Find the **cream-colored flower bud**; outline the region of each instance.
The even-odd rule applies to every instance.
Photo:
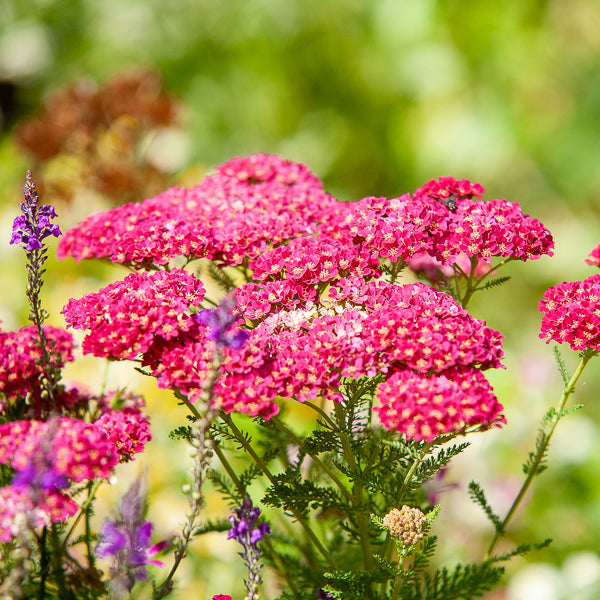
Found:
[[[401,509],[394,508],[387,513],[383,519],[383,525],[389,530],[391,534],[400,539],[405,546],[411,546],[416,544],[424,535],[421,531],[422,527],[426,520],[425,515],[418,509],[403,505]]]

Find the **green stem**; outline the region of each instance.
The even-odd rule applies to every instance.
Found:
[[[230,416],[222,412],[221,417],[231,430],[238,441],[273,485],[277,482],[261,458],[254,450],[237,427]],[[331,567],[335,568],[335,561],[329,552],[318,539],[305,518],[295,509],[290,509],[294,517],[303,528],[305,532],[319,552]]]
[[[308,453],[312,460],[316,464],[327,474],[340,490],[340,491],[349,502],[353,502],[353,498],[344,485],[339,479],[334,471],[331,469],[315,454]],[[303,448],[304,442],[282,423],[277,419],[272,419],[270,422],[288,437],[295,444],[300,448]]]
[[[565,386],[561,397],[555,409],[551,420],[541,432],[541,439],[534,459],[528,470],[526,478],[521,488],[506,515],[500,525],[496,527],[496,531],[485,556],[483,560],[490,560],[492,552],[498,540],[504,535],[506,526],[513,516],[528,490],[533,480],[538,473],[539,468],[543,460],[551,438],[558,422],[563,417],[562,413],[568,399],[575,391],[575,386],[588,362],[598,352],[587,349],[583,352],[581,360],[576,370],[569,381]]]
[[[368,516],[364,514],[360,506],[357,505],[356,516],[363,559],[365,569],[370,570],[373,565],[373,558],[370,543],[369,520]],[[358,470],[358,466],[348,437],[342,428],[344,417],[344,410],[342,404],[336,403],[334,409],[338,423],[337,432],[340,438],[342,444],[343,454],[352,470]],[[364,497],[364,491],[362,483],[355,481],[353,485],[354,503],[359,505],[363,503]]]
[[[63,544],[65,548],[69,539],[73,533],[79,522],[84,514],[87,514],[95,497],[97,491],[103,480],[95,480],[88,489],[88,497],[86,501],[82,506],[76,518],[72,524],[67,534],[64,539]],[[89,540],[87,540],[88,547],[89,549]]]

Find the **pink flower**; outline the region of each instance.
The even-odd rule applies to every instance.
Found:
[[[94,257],[103,258],[140,268],[165,265],[174,257],[183,256],[190,260],[205,257],[230,265],[241,265],[246,257],[253,258],[277,244],[314,232],[317,222],[337,201],[323,191],[321,182],[304,166],[273,156],[259,154],[243,158],[237,158],[217,168],[217,173],[205,178],[200,185],[190,189],[173,188],[153,198],[94,214],[65,234],[58,248],[59,259],[72,256],[77,260]]]
[[[424,375],[406,370],[397,371],[377,388],[376,398],[382,405],[374,407],[384,427],[402,433],[409,439],[432,441],[441,435],[463,433],[468,427],[486,428],[506,422],[501,413],[502,407],[498,402],[489,384],[480,371],[472,368],[456,368],[447,370],[440,374]]]
[[[267,252],[250,262],[250,268],[254,270],[253,278],[260,280],[276,280],[285,279],[298,282],[305,286],[322,284],[341,276],[357,275],[366,279],[381,276],[378,267],[378,261],[372,257],[370,253],[350,243],[345,243],[323,237],[318,238],[312,237],[297,238],[284,245]]]
[[[523,260],[536,259],[545,254],[552,255],[553,241],[549,231],[538,221],[522,213],[519,205],[502,200],[483,201],[472,198],[481,196],[483,189],[479,185],[446,177],[428,183],[413,194],[390,199],[382,198],[368,198],[336,208],[320,227],[321,231],[334,238],[351,241],[393,262],[400,260],[407,262],[417,256],[427,254],[444,265],[452,264],[462,252],[468,257],[486,261],[493,257],[513,258]]]
[[[582,281],[566,282],[560,284],[547,290],[540,301],[538,308],[544,315],[542,319],[540,338],[546,338],[546,344],[553,340],[559,343],[567,342],[573,350],[580,351],[587,349],[600,350],[600,274],[595,274]]]
[[[78,507],[76,503],[67,496],[59,492],[51,491],[39,492],[35,499],[35,504],[30,494],[25,489],[18,489],[12,486],[0,487],[0,542],[8,542],[19,533],[20,521],[34,527],[40,527],[54,523],[66,521],[69,517],[77,513]]]
[[[39,381],[42,371],[37,363],[41,356],[38,333],[35,325],[31,325],[12,332],[4,332],[0,330],[0,392],[8,397],[25,396],[31,392],[34,400],[38,400],[41,389]],[[47,325],[43,327],[51,350],[51,361],[57,368],[61,368],[66,362],[74,360],[73,353],[74,342],[70,333],[62,329]]]
[[[219,174],[246,184],[253,184],[273,181],[286,185],[304,185],[322,188],[322,182],[304,165],[287,160],[275,155],[270,155],[259,153],[245,157],[235,157],[216,169]]]
[[[232,600],[232,598],[230,595],[222,594],[216,594],[218,595],[214,595],[212,600]]]
[[[93,424],[69,417],[60,417],[48,422],[32,420],[28,421],[13,421],[0,425],[0,464],[8,464],[17,471],[26,470],[36,457],[42,453],[46,462],[57,474],[62,475],[77,483],[86,479],[107,478],[118,461],[118,455],[103,429]]]
[[[95,426],[100,428],[104,431],[107,438],[114,446],[121,458],[121,462],[127,462],[134,459],[134,454],[142,452],[146,443],[152,440],[152,436],[149,421],[138,408],[127,407],[120,410],[110,409],[105,412],[94,422]]]
[[[204,297],[205,292],[200,280],[184,270],[174,269],[170,272],[158,271],[150,273],[132,273],[123,280],[109,285],[99,291],[77,300],[71,299],[62,312],[71,328],[90,330],[83,343],[83,351],[98,356],[120,359],[134,359],[141,353],[147,351],[156,338],[168,340],[188,331],[194,322],[187,313],[189,306],[198,306]]]
[[[600,266],[600,245],[599,243],[596,247],[591,250],[589,256],[585,261],[587,264],[595,266]]]

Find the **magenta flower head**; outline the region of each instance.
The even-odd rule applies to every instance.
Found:
[[[147,576],[146,565],[164,566],[162,562],[151,558],[168,545],[166,541],[150,546],[152,523],[144,518],[145,500],[141,492],[141,485],[139,479],[132,485],[122,499],[118,515],[115,519],[106,521],[100,534],[100,540],[96,548],[96,554],[100,557],[111,557],[113,561],[110,586],[115,597],[124,597],[133,587],[136,580],[144,580]]]
[[[42,240],[51,235],[57,237],[61,236],[61,232],[58,225],[50,223],[50,219],[57,217],[54,207],[50,205],[38,205],[39,199],[35,185],[32,180],[30,171],[27,171],[26,182],[23,189],[25,202],[18,203],[23,213],[14,220],[10,244],[24,244],[27,252],[31,252],[42,248]]]
[[[600,243],[591,250],[589,255],[585,262],[590,265],[600,267]]]
[[[227,297],[214,309],[204,309],[195,315],[194,319],[197,323],[209,327],[207,337],[221,347],[228,347],[234,350],[238,350],[246,343],[249,333],[245,330],[234,327],[240,318],[232,312],[235,307],[235,300],[231,297]]]
[[[544,315],[542,319],[540,338],[545,338],[547,343],[553,340],[561,344],[566,341],[574,351],[583,351],[588,349],[600,352],[600,274],[595,274],[582,281],[564,282],[547,290],[540,301],[538,308]]]

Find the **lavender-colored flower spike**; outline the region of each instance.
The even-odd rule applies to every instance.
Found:
[[[232,313],[236,303],[231,297],[227,297],[214,309],[204,309],[194,316],[196,322],[209,327],[208,339],[216,342],[218,346],[226,346],[236,350],[243,346],[247,340],[248,336],[248,332],[243,329],[237,329],[233,327],[239,318]]]
[[[52,205],[38,205],[39,199],[36,188],[31,176],[31,171],[27,171],[26,180],[23,190],[25,202],[19,203],[22,214],[14,220],[10,244],[24,244],[27,252],[42,249],[42,240],[51,235],[56,237],[60,236],[61,232],[58,225],[50,223],[50,219],[58,217]]]
[[[261,552],[257,545],[259,541],[263,540],[264,536],[270,534],[270,527],[264,522],[257,525],[260,514],[260,509],[253,506],[250,497],[246,495],[239,509],[235,509],[235,515],[230,516],[229,520],[232,526],[227,539],[234,539],[242,545],[243,551],[239,553],[248,568],[249,578],[245,583],[248,593],[247,600],[259,600],[259,588],[262,581],[260,575],[261,564],[260,559]]]
[[[100,557],[112,557],[113,561],[110,586],[114,596],[118,598],[124,598],[132,588],[136,580],[144,580],[147,576],[146,565],[164,566],[162,562],[151,558],[168,545],[166,540],[150,547],[152,523],[144,519],[144,513],[145,501],[141,491],[141,483],[137,479],[132,485],[122,499],[117,518],[106,521],[100,534],[100,540],[96,548],[96,554]]]

